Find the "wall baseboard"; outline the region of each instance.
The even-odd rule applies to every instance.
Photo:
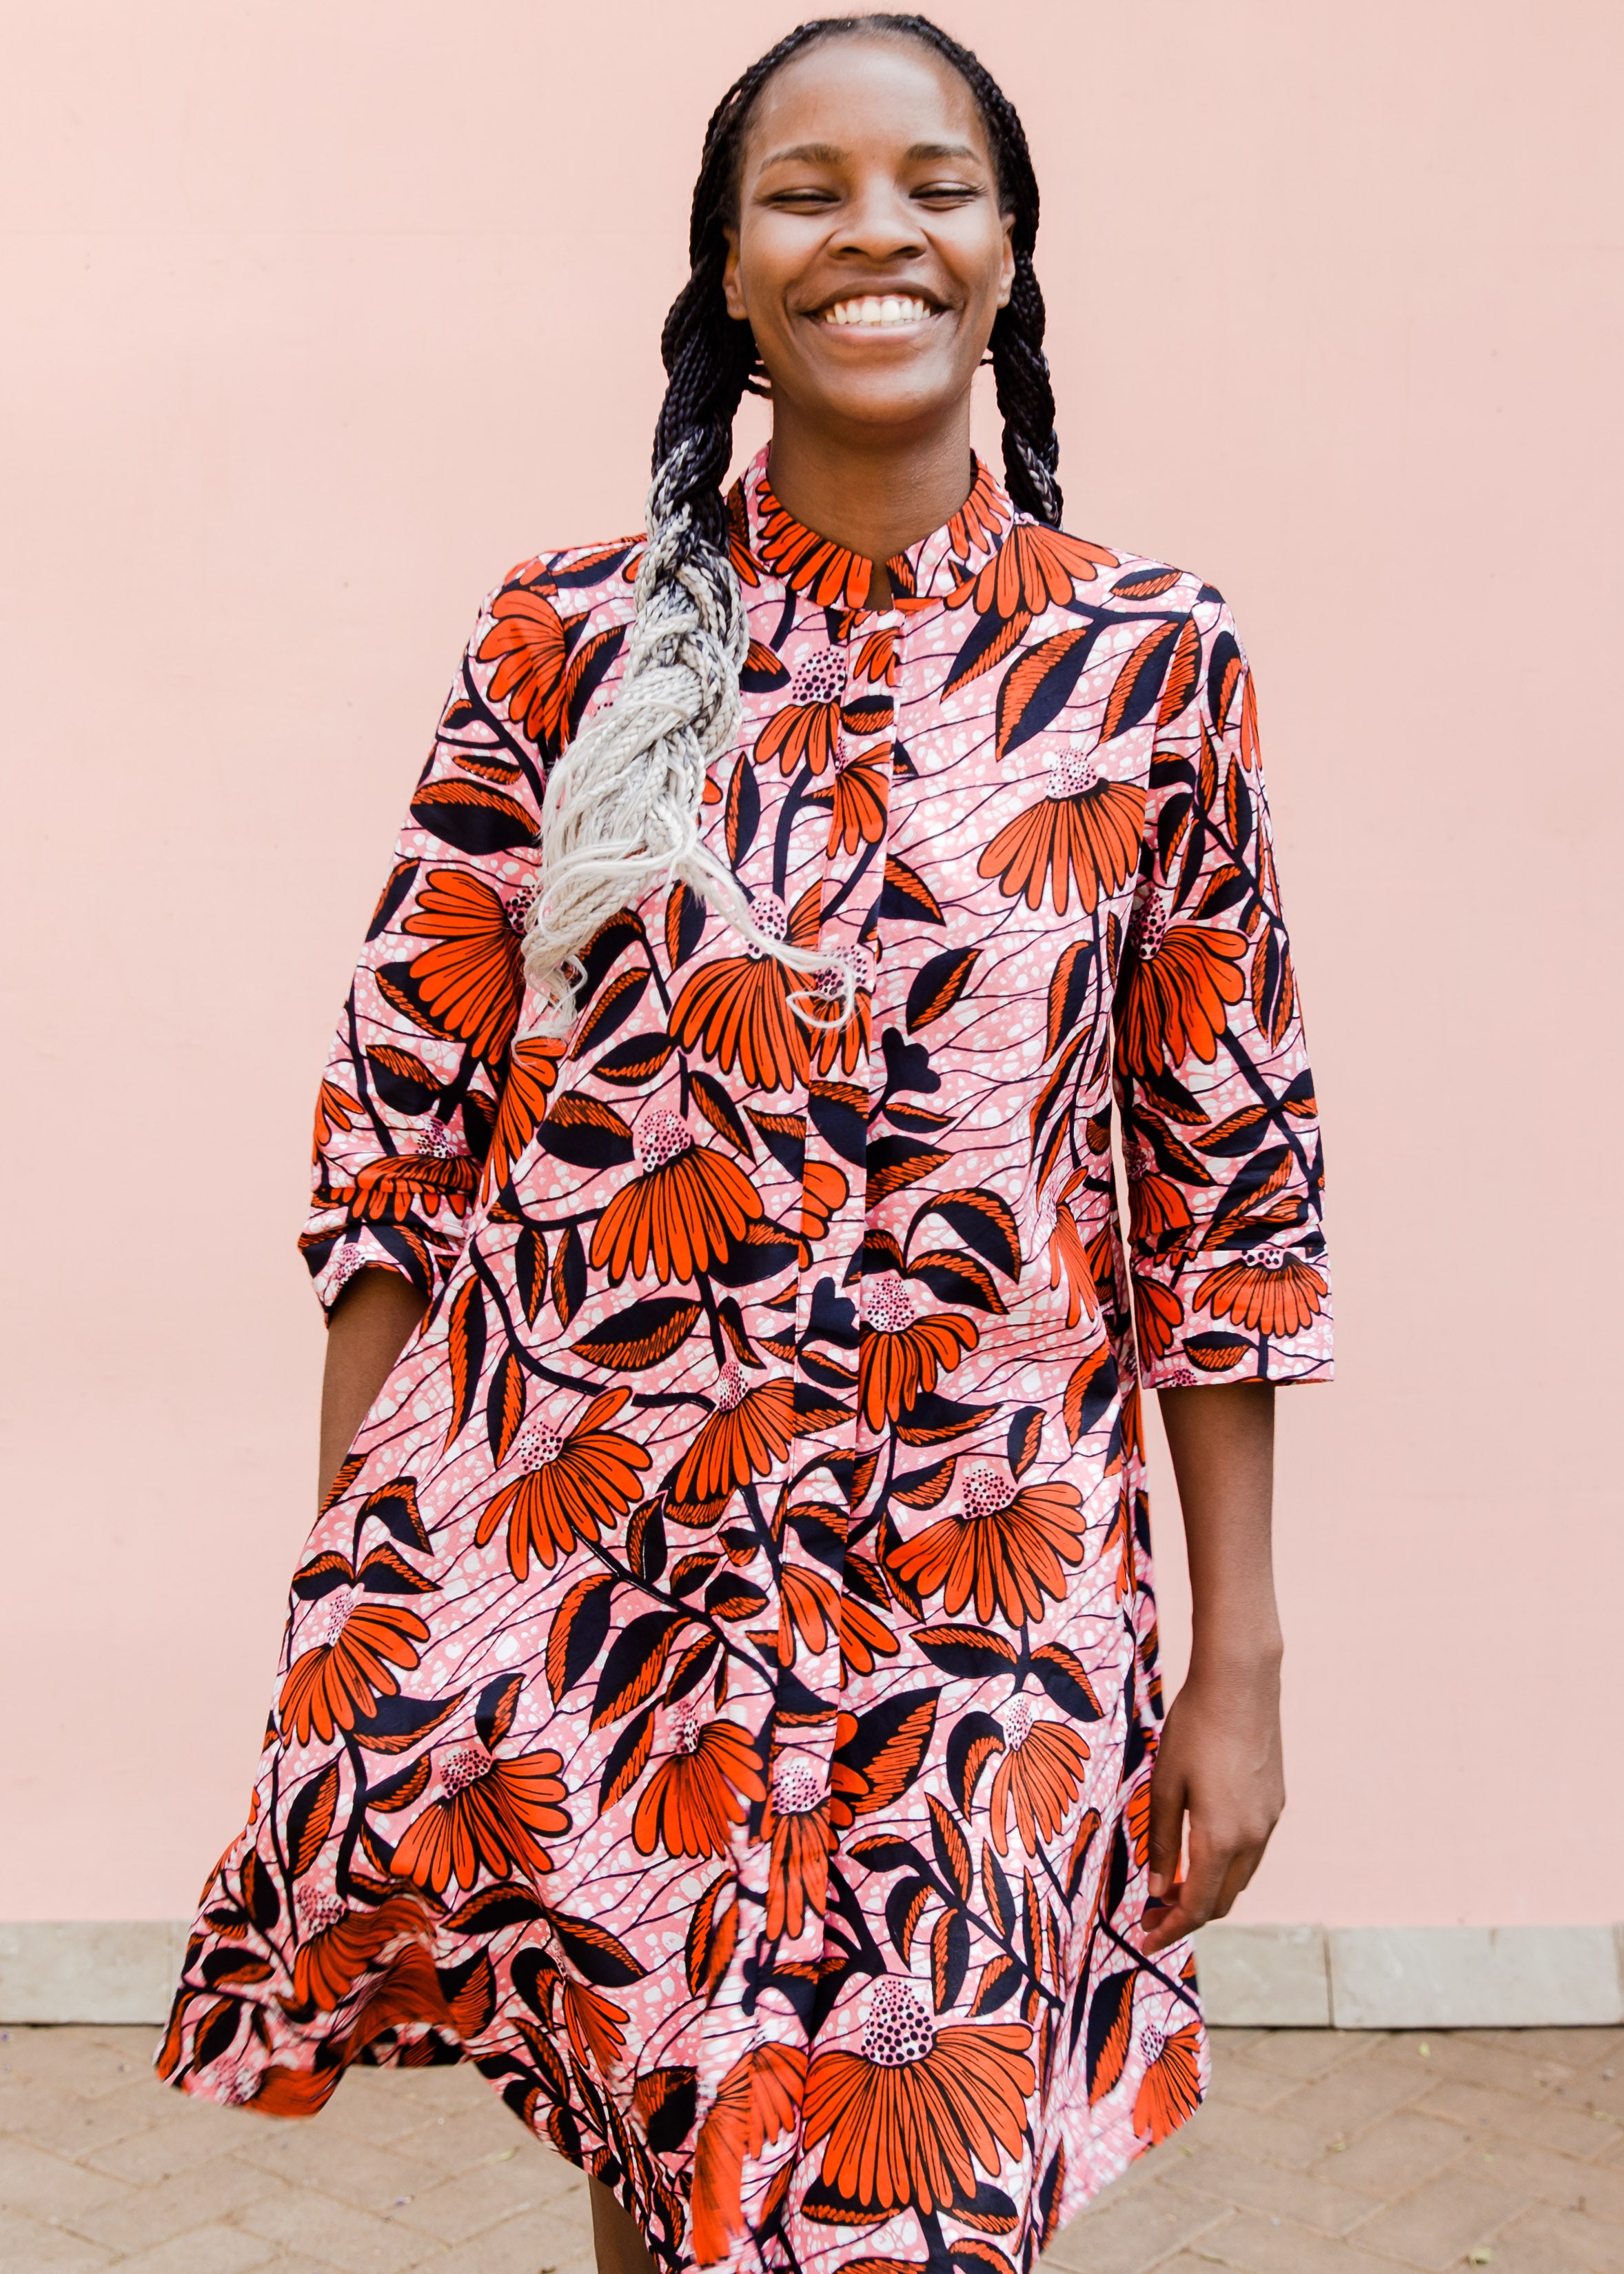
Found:
[[[1624,2021],[1624,1926],[1323,1928],[1219,1922],[1197,1937],[1198,1964],[1207,2016],[1215,2025],[1359,2029],[1487,2028],[1615,2025]]]
[[[1327,1928],[1220,1922],[1202,1931],[1196,1944],[1205,2007],[1214,2026],[1383,2029],[1613,2025],[1624,2022],[1624,1926]],[[183,1921],[31,1922],[0,1925],[0,2023],[160,2024],[166,2017],[187,1933]]]

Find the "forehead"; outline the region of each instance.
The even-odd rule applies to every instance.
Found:
[[[967,83],[944,59],[911,38],[858,34],[822,41],[780,68],[763,89],[752,111],[741,154],[747,171],[769,162],[775,151],[807,144],[826,145],[855,154],[943,143],[966,144],[991,169],[993,159],[981,113]]]

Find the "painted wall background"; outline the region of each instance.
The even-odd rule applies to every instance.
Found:
[[[637,526],[665,305],[681,278],[686,207],[703,116],[731,75],[793,19],[755,0],[569,9],[545,0],[52,1],[0,24],[11,120],[0,153],[7,351],[0,365],[9,1207],[0,1919],[178,1916],[243,1814],[267,1702],[287,1579],[309,1521],[321,1331],[297,1254],[313,1082],[397,822],[479,596],[516,557]],[[1327,1119],[1342,1335],[1339,1386],[1282,1398],[1279,1553],[1288,1627],[1291,1808],[1240,1916],[1349,1924],[1602,1922],[1624,1914],[1624,1817],[1605,1799],[1624,1739],[1617,1470],[1620,737],[1618,722],[1624,165],[1615,113],[1624,19],[1612,0],[1366,0],[1357,10],[1274,0],[944,5],[1023,106],[1045,191],[1041,243],[1072,529],[1197,567],[1230,595],[1255,661],[1287,893]],[[1157,1531],[1175,1670],[1184,1631],[1175,1502],[1162,1492]]]

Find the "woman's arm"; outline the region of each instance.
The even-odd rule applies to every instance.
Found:
[[[1167,1714],[1151,1784],[1149,1881],[1152,1901],[1169,1908],[1151,1914],[1142,1946],[1152,1954],[1228,1910],[1255,1871],[1285,1802],[1279,1703],[1282,1640],[1272,1574],[1271,1536],[1274,1389],[1265,1382],[1162,1389],[1158,1394],[1178,1487],[1186,1535],[1193,1614],[1189,1675]],[[1178,1878],[1185,1812],[1190,1823],[1188,1876]]]
[[[404,1278],[388,1270],[368,1269],[356,1275],[339,1297],[330,1318],[321,1398],[319,1470],[320,1496],[324,1499],[370,1407],[428,1306],[423,1296]]]

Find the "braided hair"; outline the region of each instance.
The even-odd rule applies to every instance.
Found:
[[[729,742],[740,715],[740,675],[749,641],[742,596],[730,561],[723,484],[731,459],[734,415],[758,362],[750,326],[728,315],[724,291],[727,228],[735,219],[743,140],[762,88],[789,59],[826,41],[848,36],[908,38],[933,50],[968,84],[989,139],[1003,209],[1011,218],[1014,272],[1009,300],[998,312],[989,339],[1009,492],[1017,507],[1053,526],[1062,513],[1053,391],[1042,345],[1046,311],[1033,265],[1040,198],[1025,133],[1014,107],[974,55],[927,18],[908,12],[810,19],[778,41],[730,87],[709,120],[690,214],[690,275],[666,317],[660,346],[669,384],[657,420],[646,549],[640,563],[622,678],[613,704],[562,752],[549,778],[540,829],[543,885],[525,934],[526,975],[546,1004],[542,1023],[561,1034],[571,1021],[581,950],[597,929],[658,880],[685,882],[753,948],[821,983],[790,999],[805,1024],[841,1024],[852,1013],[859,975],[854,960],[798,947],[762,927],[736,877],[700,838],[699,818],[707,762]]]

